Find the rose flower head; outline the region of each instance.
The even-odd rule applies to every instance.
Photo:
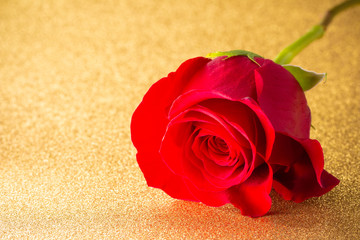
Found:
[[[257,217],[266,214],[271,206],[270,192],[273,187],[284,199],[300,202],[312,197],[323,195],[337,185],[340,181],[324,170],[324,158],[320,143],[309,138],[311,121],[311,115],[302,87],[292,73],[282,66],[255,54],[244,51],[233,51],[212,56],[208,58],[200,57],[187,60],[174,72],[152,85],[133,114],[131,124],[131,133],[132,141],[137,150],[137,161],[149,186],[161,189],[174,198],[201,202],[210,206],[220,206],[230,203],[239,209],[243,215]]]

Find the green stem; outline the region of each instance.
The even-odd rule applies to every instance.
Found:
[[[332,8],[328,11],[323,19],[320,24],[316,25],[308,32],[293,43],[288,46],[281,51],[275,59],[274,62],[281,64],[286,64],[290,63],[293,58],[297,55],[305,48],[314,41],[321,38],[324,34],[325,31],[332,20],[336,15],[348,8],[360,3],[360,0],[348,0]]]

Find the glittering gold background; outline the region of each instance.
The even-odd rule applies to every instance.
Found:
[[[132,113],[151,84],[176,69],[185,59],[221,50],[246,49],[272,59],[281,49],[301,35],[322,18],[324,10],[342,1],[235,0],[231,1],[183,0],[55,1],[20,1],[1,0],[0,5],[0,239],[255,239],[355,239],[360,233],[360,176],[359,134],[360,130],[360,7],[339,15],[330,26],[324,38],[313,44],[292,62],[315,71],[328,73],[328,79],[307,94],[315,128],[311,135],[323,144],[325,156],[325,168],[342,181],[331,193],[298,204],[282,200],[276,193],[272,193],[273,205],[267,216],[255,219],[241,216],[240,212],[230,205],[214,208],[197,203],[173,200],[160,190],[148,188],[136,162],[135,151],[130,140],[129,124]]]

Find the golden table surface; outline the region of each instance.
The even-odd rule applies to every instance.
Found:
[[[360,7],[349,10],[335,18],[324,38],[314,43],[292,62],[314,71],[328,73],[328,80],[307,93],[315,128],[311,136],[321,141],[325,155],[325,168],[342,181],[333,191],[326,195],[297,204],[283,200],[275,193],[271,193],[273,205],[268,215],[254,219],[242,216],[231,204],[216,209],[199,203],[174,200],[158,189],[148,188],[135,159],[136,151],[131,142],[129,126],[132,113],[151,84],[175,69],[186,59],[216,51],[246,49],[271,59],[285,46],[295,40],[321,19],[325,10],[342,1],[235,0],[230,1],[216,0],[176,0],[64,1],[0,1],[0,239],[256,239],[355,239],[360,233],[360,146],[359,142],[360,124]]]

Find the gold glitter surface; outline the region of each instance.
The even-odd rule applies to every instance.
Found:
[[[242,216],[238,210],[230,205],[214,208],[197,203],[174,200],[160,190],[148,188],[135,159],[135,150],[131,143],[129,126],[132,113],[151,84],[175,69],[186,59],[216,51],[245,49],[272,59],[283,47],[296,39],[322,18],[324,10],[342,1],[248,0],[238,1],[176,0],[66,1],[14,1],[2,0],[0,4],[0,238],[5,239],[276,239],[356,239],[360,232],[360,177],[360,146],[359,142],[360,122],[360,7],[349,10],[335,18],[324,38],[314,43],[292,62],[307,69],[328,73],[328,80],[307,93],[316,130],[312,130],[312,136],[321,142],[325,152],[325,168],[341,180],[340,185],[324,196],[298,204],[282,200],[275,192],[271,193],[273,205],[268,215],[254,219]]]

